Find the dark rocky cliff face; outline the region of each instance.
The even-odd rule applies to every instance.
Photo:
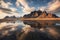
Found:
[[[34,11],[29,14],[22,16],[25,18],[57,18],[59,17],[54,14],[48,13],[45,11],[41,12],[43,11],[37,10],[39,11]]]

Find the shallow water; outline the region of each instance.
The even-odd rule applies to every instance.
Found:
[[[60,21],[7,21],[5,22],[0,22],[0,40],[60,40]]]

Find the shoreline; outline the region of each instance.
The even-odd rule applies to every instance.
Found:
[[[60,22],[60,18],[20,18],[20,20],[59,20]]]

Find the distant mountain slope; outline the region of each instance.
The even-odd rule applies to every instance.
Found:
[[[43,11],[39,10],[38,11],[34,11],[29,14],[22,16],[25,18],[58,18],[58,16],[54,15],[56,14],[48,13],[45,11],[41,12]]]

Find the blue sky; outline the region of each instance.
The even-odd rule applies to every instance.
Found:
[[[49,5],[47,4],[53,0],[25,0],[28,4],[29,7],[35,7],[36,10],[38,7]],[[15,7],[16,9],[16,1],[18,0],[4,0],[5,2],[9,2],[13,4],[12,6],[11,4],[11,7]],[[22,9],[20,7],[23,5],[19,4],[21,5],[17,8],[20,12]],[[19,9],[20,9],[21,10],[19,10]]]
[[[53,0],[25,0],[29,5],[30,6],[38,7],[47,5],[49,1],[50,2]],[[4,0],[4,2],[9,2],[13,4],[12,6],[15,7],[17,6],[15,4],[17,0]]]
[[[59,10],[60,9],[60,0],[0,0],[0,10],[2,10],[2,11],[0,11],[1,14],[0,15],[3,13],[4,13],[5,16],[4,17],[7,15],[11,16],[11,15],[15,15],[15,16],[22,16],[31,12],[31,11],[34,11],[34,10],[42,10],[43,11],[46,10],[48,12],[54,13],[58,15],[60,14],[60,10]],[[4,11],[4,9],[9,9]],[[8,10],[11,10],[11,11],[8,11]],[[3,10],[2,10],[3,7]],[[58,10],[56,11],[56,10]],[[4,12],[3,11],[4,11]],[[7,12],[6,12],[7,11]]]

